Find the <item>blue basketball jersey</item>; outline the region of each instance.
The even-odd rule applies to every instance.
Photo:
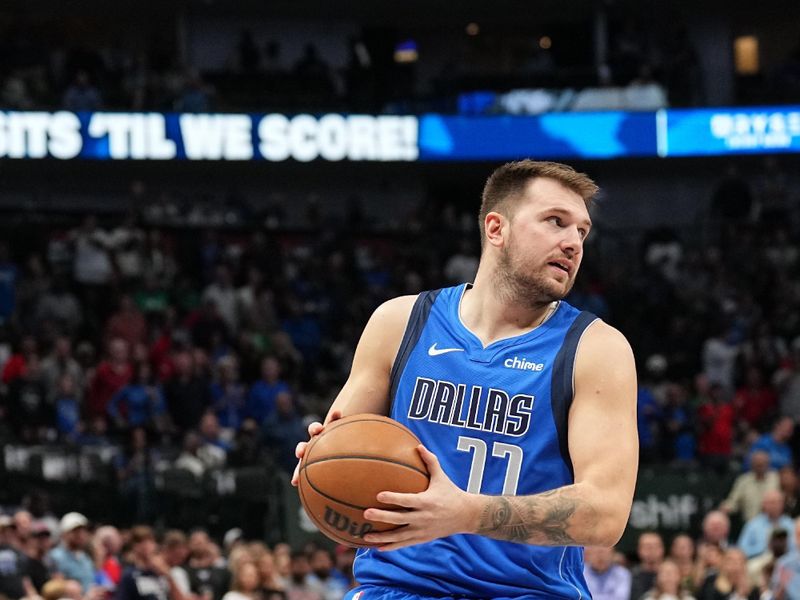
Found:
[[[490,495],[531,495],[574,483],[567,442],[567,418],[573,395],[573,364],[581,334],[598,317],[578,310],[562,300],[546,322],[525,334],[495,342],[484,348],[481,341],[460,321],[459,306],[467,285],[421,293],[414,306],[391,375],[391,417],[409,427],[429,450],[436,454],[444,471],[457,486],[468,491]],[[457,535],[394,551],[359,550],[353,570],[359,584],[399,588],[422,596],[477,598],[591,598],[583,577],[583,548],[574,547],[546,547],[494,540],[480,535]]]

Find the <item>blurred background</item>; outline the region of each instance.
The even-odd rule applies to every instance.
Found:
[[[357,338],[374,307],[390,297],[472,280],[479,254],[477,219],[481,188],[490,171],[504,161],[526,157],[564,161],[589,173],[602,188],[580,276],[568,300],[618,327],[633,344],[639,371],[640,476],[629,527],[616,552],[589,550],[586,571],[597,597],[640,599],[649,589],[668,594],[677,580],[698,598],[714,598],[723,581],[749,581],[740,598],[800,585],[800,578],[770,584],[776,560],[796,545],[800,397],[800,8],[792,1],[572,0],[425,2],[198,0],[105,3],[94,0],[6,0],[0,7],[0,275],[0,556],[17,564],[0,583],[0,597],[110,598],[123,565],[160,552],[185,585],[185,595],[217,600],[231,590],[251,598],[341,598],[350,583],[353,550],[331,547],[304,516],[288,476],[307,423],[323,416],[347,375]],[[32,590],[18,586],[37,569]]]

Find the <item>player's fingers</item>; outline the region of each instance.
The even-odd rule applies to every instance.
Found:
[[[343,415],[341,410],[333,410],[328,416],[325,422],[326,425],[334,421],[341,419]]]
[[[419,503],[418,494],[411,494],[395,492],[382,491],[377,496],[377,500],[380,502],[406,508],[415,508],[419,507]]]
[[[319,422],[315,421],[308,425],[308,433],[310,437],[317,435],[323,430],[323,424]]]
[[[305,450],[308,444],[308,442],[300,441],[296,446],[295,450],[295,454],[296,458],[300,459],[304,456]]]
[[[402,511],[394,511],[371,508],[364,511],[364,518],[368,520],[394,524],[399,525],[404,525],[408,523],[408,512]]]
[[[429,472],[433,475],[438,474],[441,470],[438,459],[435,454],[428,450],[424,445],[421,444],[417,446],[418,452],[428,468]]]
[[[380,532],[372,532],[365,535],[364,540],[371,544],[377,544],[381,546],[389,544],[407,544],[417,537],[419,537],[419,532],[415,532],[412,528],[406,527],[401,527],[390,531]]]
[[[299,483],[299,461],[298,463],[295,467],[291,480],[291,485],[295,487],[297,487]]]

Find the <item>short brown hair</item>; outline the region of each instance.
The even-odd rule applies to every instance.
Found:
[[[131,544],[134,545],[146,540],[155,540],[155,535],[151,527],[144,525],[137,525],[132,528],[130,535]]]
[[[479,226],[481,234],[481,243],[483,247],[485,234],[484,225],[486,215],[494,210],[499,212],[508,207],[507,203],[516,199],[522,195],[528,183],[532,180],[538,178],[548,178],[556,181],[582,197],[588,209],[599,190],[598,186],[586,174],[577,172],[571,167],[561,163],[526,159],[507,163],[499,167],[489,176],[483,189],[481,206],[479,214]]]

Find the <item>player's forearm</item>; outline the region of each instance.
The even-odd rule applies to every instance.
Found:
[[[572,546],[595,545],[611,546],[617,543],[623,532],[627,521],[628,509],[621,510],[619,504],[603,499],[604,495],[578,483],[539,494],[526,496],[477,496],[477,502],[481,503],[476,533],[495,539],[546,546]]]

